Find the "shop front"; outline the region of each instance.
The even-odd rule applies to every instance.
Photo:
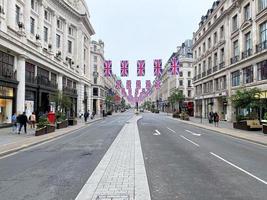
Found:
[[[14,94],[16,89],[14,88],[2,86],[0,86],[0,127],[3,126],[10,125],[11,123],[11,118],[13,113],[15,113],[15,107],[16,103]]]

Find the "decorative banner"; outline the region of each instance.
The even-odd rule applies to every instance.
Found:
[[[137,63],[137,76],[145,76],[145,60],[138,60]]]
[[[122,81],[121,80],[117,80],[116,83],[115,89],[116,88],[117,89],[121,89],[122,85]]]
[[[105,77],[109,77],[112,76],[112,61],[108,60],[104,62],[104,75]]]
[[[129,73],[129,62],[126,60],[122,61],[121,62],[121,77],[127,77]]]
[[[131,80],[127,80],[126,83],[126,89],[128,89],[128,91],[131,87]]]
[[[174,56],[171,60],[171,64],[170,69],[171,75],[179,75],[179,60],[175,57]]]
[[[154,60],[154,76],[158,77],[162,75],[162,70],[163,72],[162,67],[162,60],[161,59],[158,59]]]
[[[125,88],[121,88],[121,92],[123,97],[126,97],[127,96]]]
[[[160,89],[161,85],[161,81],[160,80],[156,80],[155,83],[155,87],[158,91]]]
[[[137,89],[141,89],[141,80],[137,80],[136,83],[136,87]]]
[[[151,81],[150,80],[146,80],[146,89],[149,90],[151,89]]]

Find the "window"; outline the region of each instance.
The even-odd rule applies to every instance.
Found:
[[[267,39],[267,21],[263,23],[260,25],[260,42],[262,43],[266,43]]]
[[[217,42],[217,32],[215,32],[214,35],[214,46]]]
[[[243,69],[243,80],[244,84],[247,84],[253,82],[253,68],[254,67],[250,66]]]
[[[203,67],[202,73],[203,72],[207,71],[206,70],[206,61],[204,59],[203,64],[202,68]]]
[[[213,59],[214,63],[214,66],[217,66],[218,64],[218,56],[216,52],[214,55],[214,61]]]
[[[58,34],[56,34],[56,47],[59,48],[60,48],[61,44],[61,36]]]
[[[98,88],[93,88],[93,96],[98,96]]]
[[[259,6],[259,11],[260,11],[264,10],[267,6],[267,0],[258,0]]]
[[[201,47],[199,47],[199,58],[201,55]]]
[[[31,0],[31,9],[35,11],[36,12],[38,12],[38,2],[35,0]]]
[[[246,51],[250,51],[252,49],[252,45],[251,32],[250,32],[246,34],[245,37],[245,49]]]
[[[188,80],[188,87],[191,87],[191,80]]]
[[[183,80],[180,80],[179,82],[179,86],[183,86]]]
[[[68,32],[69,35],[73,36],[73,28],[71,27],[69,27]]]
[[[16,23],[19,24],[20,20],[20,8],[17,4],[16,6]]]
[[[69,41],[68,39],[68,53],[72,53],[72,41]]]
[[[51,83],[54,85],[58,84],[57,83],[57,75],[53,73],[51,73]]]
[[[34,65],[30,63],[26,62],[25,65],[25,81],[28,83],[34,83],[35,79],[35,65]]]
[[[208,59],[208,69],[210,69],[212,65],[212,58],[210,56]]]
[[[182,77],[183,77],[183,72],[179,72],[179,76]]]
[[[97,56],[94,56],[94,62],[97,62]]]
[[[257,74],[258,78],[256,78],[260,81],[263,80],[267,80],[267,60],[264,61],[257,64],[257,72],[258,72]]]
[[[223,47],[220,51],[220,62],[223,63],[224,61],[224,57],[225,57],[224,53],[224,49]]]
[[[238,29],[238,25],[237,16],[236,14],[232,19],[232,32],[236,31]]]
[[[191,97],[191,90],[188,90],[188,97]]]
[[[235,42],[234,40],[233,47],[233,56],[235,57],[239,56],[239,49],[238,44],[238,40],[236,40]]]
[[[61,30],[62,30],[63,26],[63,24],[61,20],[59,19],[57,19],[57,28]]]
[[[48,42],[48,28],[46,27],[44,27],[44,41],[47,42]]]
[[[203,46],[203,52],[207,51],[206,50],[206,43],[204,41]]]
[[[94,65],[94,72],[97,72],[97,65]]]
[[[35,30],[35,19],[31,17],[30,20],[30,30],[31,34],[33,34],[34,36]]]
[[[50,23],[51,19],[51,15],[49,11],[48,10],[44,10],[44,16],[45,20],[49,21]]]
[[[250,19],[251,18],[250,7],[250,3],[248,3],[244,8],[244,21],[246,21]]]
[[[211,48],[211,38],[209,36],[208,41],[208,48]]]
[[[189,71],[188,73],[188,77],[191,77],[191,72]]]
[[[220,31],[220,38],[223,39],[224,39],[224,26],[221,26]]]

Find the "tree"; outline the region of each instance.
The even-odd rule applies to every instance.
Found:
[[[175,90],[168,99],[168,100],[172,106],[172,109],[174,109],[174,105],[178,102],[179,104],[179,108],[180,108],[182,103],[185,99],[185,97],[182,92],[183,91],[181,91],[177,89],[175,89]]]
[[[56,105],[56,112],[57,120],[60,121],[65,120],[67,116],[67,111],[69,111],[72,105],[70,97],[67,96],[62,93],[64,92],[58,91],[57,92],[53,97],[52,95],[52,101],[54,101]]]
[[[106,95],[105,101],[107,110],[109,110],[109,108],[111,104],[114,100],[113,96],[109,95],[107,97]]]

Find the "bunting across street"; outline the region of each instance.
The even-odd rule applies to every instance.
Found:
[[[127,77],[129,73],[129,62],[126,60],[122,61],[121,62],[121,77]]]
[[[147,90],[151,89],[151,81],[150,80],[146,80],[146,88]]]
[[[162,67],[162,60],[160,59],[155,59],[154,62],[154,76],[159,77],[162,75],[162,70],[163,72]]]
[[[145,60],[138,60],[137,63],[137,76],[145,76]]]
[[[171,62],[170,71],[171,75],[179,75],[179,60],[175,57],[174,56],[171,60]]]
[[[161,81],[157,79],[156,81],[155,79],[155,87],[158,91],[160,89],[161,85]]]
[[[126,83],[126,89],[128,89],[128,91],[131,87],[131,80],[127,80]]]
[[[116,88],[117,89],[121,89],[122,83],[122,81],[121,80],[117,80],[116,83],[115,89]]]
[[[109,77],[112,76],[112,61],[110,60],[108,60],[104,62],[104,75],[105,77]]]
[[[137,80],[136,83],[136,87],[137,89],[141,89],[141,80]]]

